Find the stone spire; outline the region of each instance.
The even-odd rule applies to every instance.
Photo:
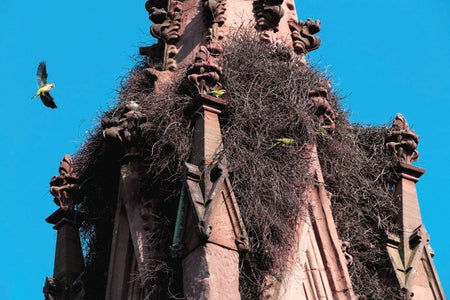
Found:
[[[399,233],[389,233],[388,239],[387,250],[392,263],[401,292],[401,299],[445,299],[443,291],[432,259],[434,255],[429,243],[429,236],[422,222],[416,188],[416,184],[421,176],[425,173],[425,170],[411,165],[418,157],[416,149],[418,142],[418,135],[410,129],[406,120],[401,114],[397,114],[393,122],[391,130],[386,139],[386,147],[398,160],[397,172],[399,176],[395,189],[395,198],[399,201],[400,212],[398,219],[398,224],[401,229]]]
[[[215,92],[222,90],[220,58],[223,52],[223,45],[227,38],[242,27],[255,31],[264,42],[284,44],[291,48],[293,55],[305,56],[307,52],[319,48],[320,39],[313,35],[321,30],[319,21],[298,21],[293,0],[235,0],[210,0],[166,1],[148,0],[145,6],[153,23],[150,28],[150,33],[159,41],[154,46],[140,48],[140,53],[147,56],[153,67],[146,70],[155,78],[155,90],[159,90],[178,71],[185,72],[187,78],[197,91],[192,100],[192,121],[194,132],[191,157],[185,164],[185,179],[186,197],[181,200],[173,251],[182,257],[184,296],[188,299],[240,299],[239,286],[239,251],[245,251],[248,247],[247,235],[228,176],[226,156],[220,155],[222,148],[221,127],[218,116],[227,104],[226,95],[213,97]],[[327,113],[322,120],[327,131],[332,132],[335,124],[330,122],[331,114]],[[334,294],[336,290],[350,290],[347,286],[343,289],[340,285],[329,294]],[[322,107],[325,103],[314,103],[318,107]],[[338,240],[333,237],[333,243]]]
[[[160,71],[174,71],[178,69],[185,69],[195,61],[197,53],[206,51],[215,58],[223,52],[223,43],[229,35],[243,27],[252,28],[259,33],[262,40],[269,42],[287,44],[299,55],[303,56],[309,51],[316,49],[320,46],[320,39],[313,35],[320,31],[320,22],[308,19],[306,22],[298,21],[293,0],[257,0],[253,1],[243,0],[230,1],[222,0],[190,0],[186,1],[174,0],[148,0],[145,5],[149,18],[153,23],[150,27],[150,34],[159,41],[154,45],[140,48],[140,53],[147,56],[156,65],[160,65],[152,72],[159,78],[165,77]]]

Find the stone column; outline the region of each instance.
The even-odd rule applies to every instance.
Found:
[[[46,219],[47,222],[54,225],[53,229],[57,230],[57,239],[54,265],[53,278],[47,278],[44,290],[47,299],[52,299],[49,295],[51,294],[55,300],[60,299],[82,299],[77,297],[81,292],[82,285],[75,285],[77,278],[81,275],[84,270],[84,262],[79,235],[79,228],[82,217],[74,211],[70,211],[59,209]]]
[[[410,129],[406,120],[401,114],[397,114],[390,132],[386,139],[386,147],[398,160],[397,172],[399,176],[395,189],[395,197],[400,208],[400,213],[397,220],[401,232],[388,234],[387,250],[400,288],[400,299],[445,299],[443,291],[432,259],[434,255],[429,244],[429,236],[422,222],[416,188],[416,184],[421,176],[425,173],[425,170],[411,165],[418,158],[417,145],[420,138]]]
[[[53,277],[47,277],[44,288],[45,299],[82,299],[84,295],[83,285],[81,279],[84,269],[84,262],[79,234],[79,226],[83,218],[82,214],[74,210],[78,188],[78,178],[76,174],[73,170],[73,164],[70,156],[66,155],[61,162],[59,170],[60,175],[52,177],[50,184],[51,186],[50,190],[51,194],[55,196],[54,201],[60,208],[46,219],[47,222],[54,225],[53,229],[57,230],[57,239]]]
[[[246,233],[228,177],[225,158],[221,155],[222,145],[222,140],[218,115],[222,106],[226,104],[224,100],[201,93],[195,100],[194,127],[194,133],[192,151],[190,162],[186,164],[186,181],[187,193],[189,200],[185,210],[185,221],[183,239],[183,254],[182,262],[184,291],[186,299],[240,299],[239,286],[239,257],[238,250],[243,250],[248,247]]]
[[[106,117],[102,120],[103,134],[108,141],[124,149],[124,155],[121,160],[120,177],[118,191],[118,195],[112,241],[106,292],[106,299],[141,299],[146,287],[148,262],[152,255],[152,250],[145,241],[147,220],[145,215],[146,209],[139,192],[142,174],[141,169],[141,159],[138,151],[141,135],[140,127],[145,121],[145,117],[140,111],[139,103],[132,101],[122,103],[116,115],[110,118]]]

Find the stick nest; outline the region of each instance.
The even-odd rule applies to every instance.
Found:
[[[335,133],[332,137],[322,137],[318,120],[308,99],[309,90],[328,83],[329,77],[313,68],[306,68],[283,46],[261,44],[253,34],[239,32],[228,39],[221,62],[223,68],[222,83],[226,91],[224,97],[230,101],[220,116],[224,150],[220,155],[226,156],[231,181],[250,240],[251,250],[241,255],[240,278],[242,299],[258,299],[264,289],[264,278],[271,276],[281,281],[293,246],[296,223],[303,217],[306,201],[304,191],[313,180],[308,175],[308,164],[301,154],[308,140],[317,142],[326,187],[332,194],[332,209],[341,240],[350,242],[349,253],[354,257],[349,269],[355,292],[362,297],[373,299],[388,299],[394,296],[393,277],[386,252],[386,231],[395,231],[394,220],[398,210],[392,195],[392,187],[395,180],[394,163],[384,150],[385,127],[362,126],[350,123],[336,93],[332,91],[330,102],[337,116]],[[132,71],[119,92],[119,103],[103,115],[109,117],[120,113],[127,101],[136,101],[146,118],[137,146],[141,155],[142,175],[141,193],[145,199],[149,199],[156,222],[148,236],[148,245],[160,254],[149,259],[148,282],[144,288],[146,295],[154,300],[182,296],[181,262],[169,256],[181,183],[181,164],[189,159],[192,131],[189,117],[185,113],[191,102],[191,89],[186,88],[185,69],[175,74],[176,79],[173,85],[158,93],[154,91],[154,79],[145,71],[148,66],[141,63]],[[89,215],[82,228],[86,260],[86,288],[92,299],[105,297],[97,286],[105,285],[114,220],[120,164],[125,149],[119,144],[106,143],[100,126],[93,129],[89,138],[74,157],[76,168],[83,181],[84,199],[78,207]],[[292,138],[294,142],[286,147],[279,146],[269,149],[275,138]]]

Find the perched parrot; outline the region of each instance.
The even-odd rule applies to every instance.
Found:
[[[44,62],[40,62],[40,63],[37,70],[37,77],[38,89],[36,93],[33,97],[33,99],[39,96],[44,105],[51,108],[57,108],[56,104],[55,104],[54,100],[50,94],[50,90],[55,87],[55,84],[51,83],[47,83],[47,77],[48,75],[46,69],[46,63]]]
[[[226,92],[225,89],[220,89],[216,90],[212,90],[209,92],[208,93],[208,94],[213,96],[217,98],[219,98]]]
[[[325,128],[322,126],[320,126],[320,132],[322,136],[322,137],[327,138],[328,138],[329,135]]]
[[[294,141],[294,139],[292,138],[276,138],[273,143],[269,148],[269,150],[270,150],[279,145],[283,146],[284,147],[293,143]]]

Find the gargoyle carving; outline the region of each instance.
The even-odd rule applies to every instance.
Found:
[[[161,42],[165,45],[163,52],[164,70],[175,70],[177,66],[176,60],[173,58],[178,54],[178,50],[174,44],[177,42],[180,36],[179,32],[181,21],[181,7],[182,5],[180,1],[170,1],[170,6],[168,0],[148,0],[145,5],[146,9],[149,14],[149,19],[155,23],[150,28],[150,33]],[[162,55],[153,53],[151,47],[140,47],[140,53],[146,55],[152,58]]]
[[[197,52],[194,63],[188,68],[187,72],[187,76],[189,80],[195,85],[198,90],[199,94],[205,94],[212,90],[221,88],[221,85],[219,81],[222,70],[218,64],[214,62],[209,50],[204,46],[200,46],[200,50]]]
[[[314,21],[308,18],[306,22],[300,21],[296,21],[292,19],[287,22],[291,31],[291,36],[293,41],[293,45],[294,51],[298,54],[305,55],[306,53],[316,49],[320,46],[321,42],[320,38],[313,35],[320,31],[320,21],[318,20]]]
[[[283,0],[258,0],[254,2],[254,10],[256,18],[256,25],[258,29],[262,30],[266,30],[271,29],[275,32],[277,32],[280,19],[284,16],[284,11],[281,5],[283,2]]]
[[[207,48],[213,56],[219,55],[223,53],[223,47],[220,41],[223,40],[224,36],[223,30],[217,26],[216,27],[217,23],[212,25],[214,26],[208,29],[207,42],[208,40]]]
[[[408,124],[406,120],[402,114],[398,113],[393,121],[391,130],[386,138],[386,146],[389,151],[395,155],[396,155],[399,161],[405,163],[410,164],[414,161],[418,159],[419,155],[416,149],[419,141],[419,136],[415,132],[410,129]]]
[[[155,23],[158,24],[160,24],[166,19],[167,15],[167,11],[163,8],[152,7],[148,10],[149,14],[149,19]]]
[[[152,36],[166,43],[170,44],[174,44],[179,38],[179,32],[181,20],[181,14],[178,12],[173,13],[167,12],[164,19],[161,23],[156,23],[151,26],[150,31]],[[158,18],[162,18],[159,15]]]
[[[329,88],[323,86],[316,89],[309,90],[309,98],[313,105],[315,109],[315,113],[318,117],[319,121],[319,124],[323,130],[325,130],[327,134],[333,134],[335,127],[335,114],[328,100],[329,98]]]
[[[66,210],[72,210],[75,203],[74,194],[78,189],[78,175],[74,172],[73,163],[72,159],[70,155],[66,154],[63,158],[60,163],[59,171],[59,175],[51,178],[50,185],[50,192],[54,197],[54,201],[61,209]]]
[[[110,118],[106,117],[101,120],[103,131],[103,136],[106,138],[116,139],[123,143],[125,142],[130,143],[139,135],[140,130],[140,126],[143,122],[145,118],[143,114],[139,110],[139,106],[135,101],[131,101],[126,103],[124,107],[122,108],[123,112],[118,116],[114,116]]]
[[[203,5],[205,9],[205,17],[206,21],[209,25],[207,26],[211,26],[213,24],[218,24],[218,26],[222,26],[224,23],[226,19],[224,14],[226,10],[226,5],[225,7],[226,1],[224,0],[203,0]]]
[[[218,55],[223,53],[223,48],[220,42],[224,36],[223,30],[220,28],[224,23],[226,19],[225,15],[226,7],[226,0],[203,0],[203,4],[205,13],[205,22],[208,29],[208,33],[207,40],[208,42],[207,47],[211,54],[212,55]]]
[[[149,13],[149,19],[155,22],[157,22],[152,19],[152,13],[156,11],[154,10],[158,10],[161,9],[165,11],[168,6],[168,1],[170,0],[148,0],[147,2],[146,0],[145,7],[146,9]]]

